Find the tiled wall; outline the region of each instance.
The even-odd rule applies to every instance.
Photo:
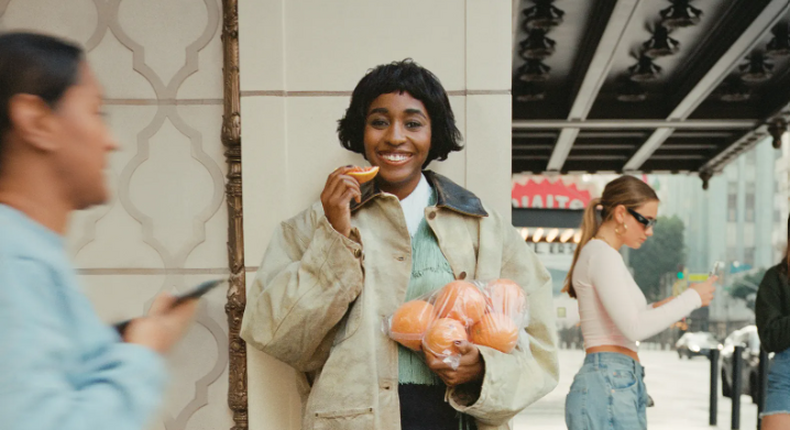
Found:
[[[74,216],[68,244],[88,293],[100,314],[107,322],[142,314],[159,291],[181,291],[203,280],[227,276],[227,211],[224,204],[225,161],[220,136],[223,90],[222,86],[221,11],[220,0],[0,0],[0,30],[29,29],[67,37],[86,46],[91,64],[105,88],[110,123],[123,148],[111,156],[110,181],[114,196],[109,204]],[[166,406],[150,429],[228,429],[233,425],[227,405],[227,329],[224,292],[215,290],[204,302],[196,323],[187,336],[170,358],[173,376]]]
[[[335,130],[348,105],[352,89],[367,70],[380,64],[410,57],[436,74],[450,93],[452,106],[465,140],[466,150],[451,154],[448,160],[430,166],[481,196],[486,203],[510,219],[510,164],[512,3],[508,1],[473,0],[433,1],[345,0],[337,3],[320,0],[248,0],[239,2],[240,22],[245,244],[250,283],[275,226],[317,200],[328,174],[336,167],[347,164],[365,165],[362,157],[344,150],[339,144]],[[250,429],[299,429],[300,405],[294,386],[294,373],[289,367],[249,348]]]

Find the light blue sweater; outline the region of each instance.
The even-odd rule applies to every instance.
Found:
[[[160,404],[166,377],[165,361],[160,355],[144,347],[121,342],[117,333],[99,320],[89,301],[80,290],[74,270],[65,253],[63,238],[10,207],[0,204],[0,427],[4,430],[139,430],[144,428]]]

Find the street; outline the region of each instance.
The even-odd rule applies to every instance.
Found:
[[[675,351],[648,350],[643,349],[638,352],[646,373],[645,382],[649,393],[655,401],[655,406],[647,409],[648,428],[652,430],[701,429],[731,429],[731,400],[721,396],[721,381],[718,388],[718,421],[715,427],[709,426],[709,405],[710,365],[705,357],[696,357],[692,360],[680,359]],[[560,429],[565,428],[564,419],[564,401],[575,374],[582,365],[584,354],[581,350],[561,350],[559,355],[560,367],[560,380],[556,389],[544,398],[529,407],[514,419],[514,430],[527,430]],[[742,396],[740,430],[756,430],[757,408],[749,396]]]

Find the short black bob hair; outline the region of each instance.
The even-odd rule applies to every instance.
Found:
[[[371,104],[379,95],[393,93],[407,93],[424,103],[431,121],[431,147],[423,169],[433,160],[445,160],[451,151],[463,150],[461,133],[456,126],[454,117],[447,94],[436,76],[410,59],[378,66],[367,73],[359,82],[353,92],[350,105],[346,111],[345,117],[339,120],[338,133],[339,139],[343,147],[351,151],[365,155],[364,144],[364,133],[368,111]]]
[[[54,109],[67,90],[78,82],[80,77],[80,65],[85,58],[82,48],[57,38],[39,34],[19,32],[0,33],[0,153],[5,135],[11,128],[9,107],[11,99],[18,94],[28,94],[37,96]]]

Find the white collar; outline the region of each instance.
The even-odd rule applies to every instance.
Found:
[[[432,190],[424,174],[421,174],[420,180],[416,188],[406,197],[400,201],[410,235],[414,236],[418,228],[420,223],[424,217],[425,208],[429,205]]]

